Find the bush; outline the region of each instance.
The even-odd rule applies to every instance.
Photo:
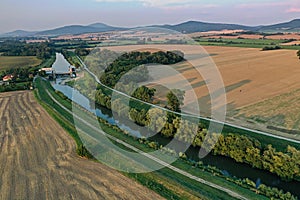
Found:
[[[281,47],[279,46],[274,46],[276,47],[270,46],[267,46],[263,47],[262,51],[276,50],[281,49]]]
[[[78,155],[84,157],[89,158],[87,159],[92,159],[93,157],[92,155],[86,148],[83,144],[80,144],[77,149],[77,151],[76,149]]]

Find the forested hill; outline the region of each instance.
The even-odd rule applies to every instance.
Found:
[[[216,23],[212,23],[196,21],[190,21],[174,25],[168,25],[170,24],[162,25],[154,25],[150,27],[156,27],[169,29],[185,33],[204,32],[209,31],[232,30],[244,30],[262,32],[300,32],[300,19],[295,19],[289,22],[270,25],[266,25],[248,26],[236,24]],[[70,34],[78,34],[91,33],[113,31],[127,30],[131,28],[127,28],[110,26],[102,23],[95,23],[88,25],[72,25],[68,26],[60,27],[54,29],[42,31],[36,32],[38,31],[28,31],[20,30],[7,33],[0,35],[0,37],[17,37],[40,36],[46,35],[51,36],[56,36]]]

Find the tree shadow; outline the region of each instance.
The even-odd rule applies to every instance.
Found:
[[[211,116],[212,110],[211,105],[212,107],[211,96],[213,96],[216,98],[220,97],[220,95],[224,94],[222,93],[222,89],[218,89],[211,94],[209,94],[198,99],[198,101],[200,108],[201,115],[203,114],[206,116]],[[239,82],[225,87],[225,89],[226,93],[227,93],[234,90],[239,88],[251,82],[251,80],[244,80]],[[233,110],[237,107],[236,106],[233,102],[226,104],[227,109]],[[213,111],[217,112],[222,109],[223,109],[225,105],[219,105],[218,108],[213,108],[215,109],[217,109]],[[188,108],[192,106],[194,102],[191,103],[184,106],[186,107],[187,108]],[[205,85],[205,82],[204,83]]]

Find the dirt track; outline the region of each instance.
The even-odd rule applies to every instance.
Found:
[[[0,116],[1,120],[0,133],[0,199],[89,199],[162,199],[160,196],[117,172],[101,164],[78,157],[75,152],[76,145],[74,141],[46,112],[35,100],[32,93],[26,91],[20,92],[4,93],[0,94]]]

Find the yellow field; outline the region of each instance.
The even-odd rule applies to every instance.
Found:
[[[300,62],[296,54],[297,51],[293,50],[263,51],[256,49],[233,48],[229,47],[206,47],[207,51],[212,54],[218,54],[212,57],[221,72],[225,85],[227,88],[227,99],[229,104],[233,104],[235,109],[247,105],[271,98],[278,95],[284,94],[293,90],[300,88],[300,83],[299,79],[300,71]],[[234,85],[238,86],[235,89],[231,90],[227,87],[234,86]],[[239,87],[239,83],[243,83]]]
[[[289,129],[293,129],[300,130],[300,88],[291,92],[271,98],[267,100],[247,106],[242,108],[236,113],[234,117],[242,118],[246,117],[252,119],[256,121],[265,123],[269,125],[281,126]]]
[[[275,97],[300,88],[300,62],[296,54],[296,50],[261,51],[260,49],[250,48],[224,47],[206,46],[205,49],[211,56],[219,70],[223,79],[226,91],[227,99],[227,105],[229,112],[245,106],[254,104],[261,101]],[[177,69],[185,79],[189,81],[197,95],[203,113],[205,114],[210,99],[208,91],[203,78],[194,68],[187,63],[180,63],[173,66],[173,68]],[[181,50],[187,55],[192,55],[197,53],[193,46],[185,45],[133,45],[135,46],[108,47],[108,49],[119,51],[126,51],[144,49],[160,49],[167,48],[170,50]],[[175,83],[179,81],[179,76],[167,76],[161,79],[161,83]],[[191,102],[189,91],[186,91],[185,106],[188,106]],[[203,60],[195,58],[196,62],[200,65]]]
[[[35,66],[39,65],[41,62],[42,61],[38,59],[34,56],[0,56],[0,70],[6,70],[6,69],[22,67]]]

